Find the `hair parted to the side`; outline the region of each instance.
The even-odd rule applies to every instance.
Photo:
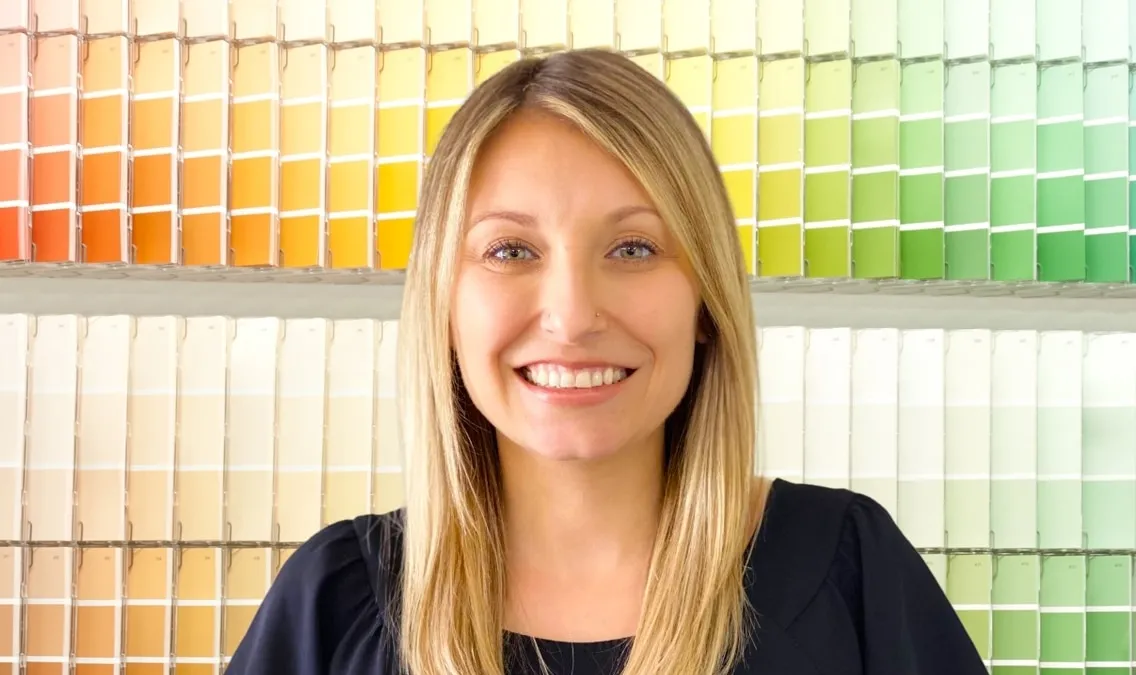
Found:
[[[540,109],[569,121],[625,165],[643,187],[687,254],[701,295],[707,343],[699,346],[690,391],[671,421],[662,512],[636,636],[626,660],[625,675],[718,675],[730,671],[744,648],[749,615],[744,588],[744,560],[753,526],[755,451],[756,341],[746,270],[727,193],[703,133],[681,102],[657,79],[625,56],[600,50],[578,50],[516,61],[477,88],[450,121],[426,169],[407,276],[398,339],[398,397],[406,470],[405,546],[396,620],[404,666],[411,675],[498,675],[503,673],[503,609],[506,583],[500,486],[494,432],[466,394],[455,365],[449,325],[451,294],[462,241],[471,173],[480,149],[502,122],[519,109]]]

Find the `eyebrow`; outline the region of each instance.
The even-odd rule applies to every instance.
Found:
[[[505,220],[513,222],[524,227],[535,227],[537,220],[532,215],[521,212],[506,210],[494,210],[479,214],[470,222],[470,229],[487,220]],[[656,210],[649,206],[633,205],[619,208],[608,214],[605,220],[613,225],[633,216],[643,214],[651,215],[661,218]]]

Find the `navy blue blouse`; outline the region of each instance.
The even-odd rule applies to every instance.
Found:
[[[750,601],[757,613],[757,626],[735,675],[987,675],[986,667],[934,576],[882,506],[855,492],[775,481],[764,518],[745,562]],[[382,515],[369,515],[329,525],[306,542],[283,566],[226,670],[227,675],[395,675],[399,673],[395,613],[390,595],[397,586],[401,553],[401,510]],[[616,675],[630,640],[578,643],[535,641],[554,675]],[[508,633],[505,642],[508,675],[536,673],[532,640]]]

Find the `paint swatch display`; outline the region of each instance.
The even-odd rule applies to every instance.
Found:
[[[291,550],[327,523],[401,506],[403,494],[394,383],[398,323],[360,320],[3,315],[0,323],[0,389],[0,463],[0,669],[26,658],[55,672],[73,657],[79,666],[141,666],[211,670],[232,654],[273,577]],[[803,328],[777,325],[760,330],[759,361],[762,395],[758,447],[765,475],[858,491],[882,503],[935,571],[979,648],[995,670],[1039,663],[1048,668],[1104,672],[1110,662],[1129,661],[1136,527],[1136,459],[1129,449],[1136,432],[1136,334],[1088,334],[1075,331]]]
[[[398,270],[407,265],[423,168],[452,114],[475,86],[520,56],[589,46],[622,50],[673,88],[705,131],[721,168],[749,273],[765,277],[1088,282],[1121,283],[1135,280],[1128,135],[1134,111],[1129,72],[1136,37],[1127,0],[625,0],[554,2],[482,0],[246,0],[154,1],[13,0],[0,11],[0,55],[14,66],[0,76],[0,261]]]

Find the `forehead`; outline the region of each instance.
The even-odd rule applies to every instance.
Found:
[[[513,208],[536,212],[556,208],[576,211],[607,210],[629,206],[652,206],[648,196],[627,168],[571,123],[545,112],[525,110],[517,113],[502,124],[482,148],[475,164],[470,186],[470,204],[472,208]]]

